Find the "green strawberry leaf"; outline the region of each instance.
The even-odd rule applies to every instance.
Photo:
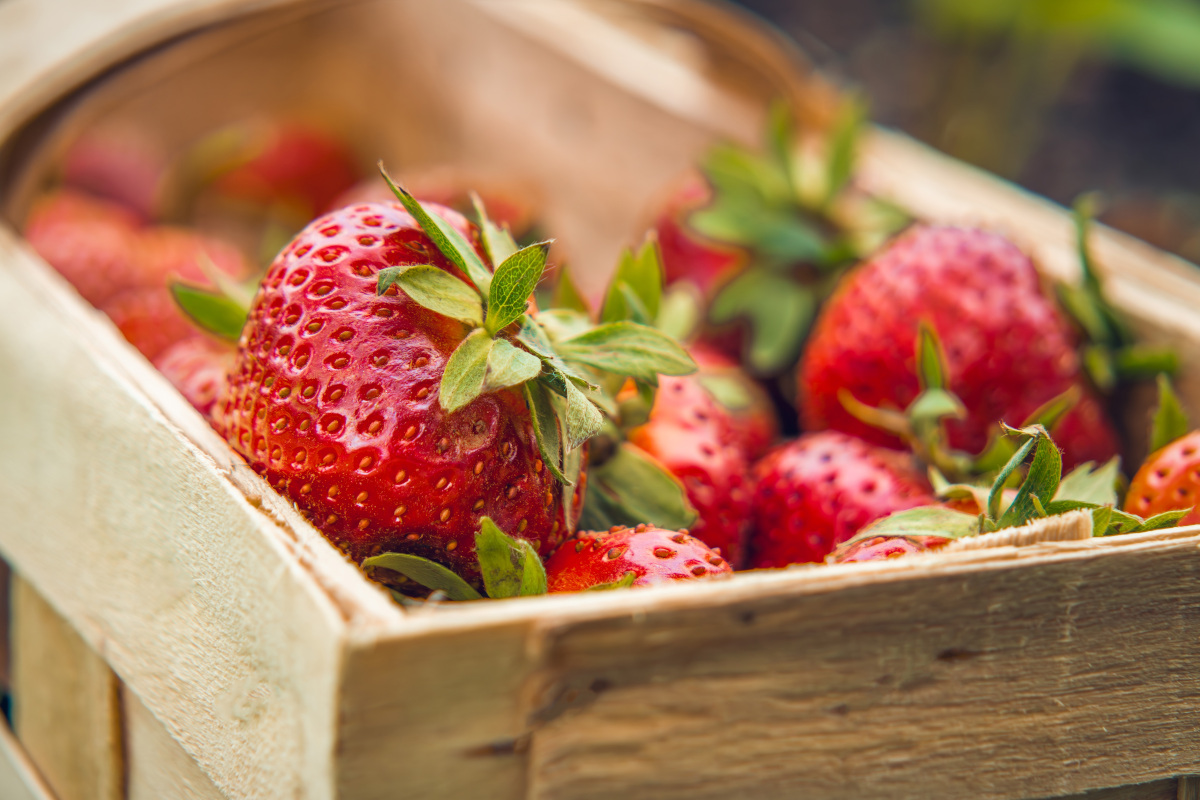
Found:
[[[1115,505],[1117,500],[1116,484],[1120,477],[1119,473],[1120,457],[1114,457],[1097,469],[1091,461],[1079,466],[1063,477],[1054,496],[1054,501],[1073,501],[1093,504],[1098,506]]]
[[[1159,403],[1153,418],[1149,448],[1152,453],[1157,451],[1188,433],[1190,429],[1189,421],[1179,401],[1168,376],[1160,373],[1157,380],[1159,392]]]
[[[600,431],[604,424],[604,417],[597,407],[570,381],[566,382],[566,401],[565,426],[567,446],[569,450],[574,450]]]
[[[616,581],[598,584],[588,587],[583,591],[604,591],[622,588],[627,588],[632,587],[637,578],[637,574],[632,571],[627,571],[622,577]]]
[[[786,184],[790,196],[795,197],[796,166],[793,152],[796,142],[795,120],[787,103],[782,100],[775,100],[769,108],[766,129],[766,139],[767,151],[774,163],[775,168]]]
[[[553,298],[553,307],[557,309],[576,311],[590,317],[590,308],[575,284],[570,273],[570,269],[564,266],[560,269]]]
[[[171,286],[171,291],[176,302],[186,315],[203,329],[223,339],[235,342],[239,339],[247,317],[247,308],[225,294],[212,292],[175,281]]]
[[[771,374],[785,367],[799,351],[816,312],[816,300],[811,290],[789,278],[759,267],[746,270],[717,294],[710,309],[710,319],[717,325],[743,317],[749,321],[749,350],[746,361],[753,370],[761,374]]]
[[[521,249],[504,261],[496,270],[490,289],[486,322],[487,331],[494,335],[522,316],[525,312],[530,298],[545,269],[550,242],[540,242]]]
[[[1079,401],[1082,395],[1079,386],[1073,385],[1059,395],[1052,398],[1041,406],[1034,410],[1022,424],[1021,428],[1026,428],[1039,425],[1050,431],[1054,430],[1058,424]]]
[[[1034,456],[1025,479],[1009,507],[997,521],[999,527],[1015,527],[1023,524],[1038,516],[1045,516],[1044,506],[1054,497],[1060,483],[1062,462],[1060,452],[1043,428],[1036,427],[1025,431],[1033,431],[1031,441],[1037,441]]]
[[[532,381],[521,385],[530,412],[531,422],[542,461],[558,481],[569,487],[575,482],[565,474],[562,468],[562,437],[558,419],[547,388],[539,382]]]
[[[679,281],[667,288],[662,296],[658,313],[653,325],[667,335],[679,342],[687,342],[698,328],[701,321],[703,302],[698,290],[691,281]]]
[[[696,379],[700,384],[716,402],[727,409],[734,411],[746,409],[752,405],[754,397],[747,383],[736,374],[709,373],[700,373]]]
[[[959,419],[965,418],[967,413],[962,403],[956,395],[942,389],[929,389],[921,393],[905,412],[914,430],[922,426],[934,424],[947,417]]]
[[[1120,379],[1134,380],[1145,379],[1162,373],[1173,375],[1179,371],[1179,355],[1174,349],[1132,344],[1121,348],[1112,353],[1112,368]]]
[[[853,542],[878,536],[939,536],[951,539],[956,539],[976,535],[981,531],[979,517],[942,506],[925,506],[899,511],[875,521],[858,532],[848,541]]]
[[[945,390],[947,386],[946,363],[939,337],[929,320],[921,320],[918,325],[918,334],[916,350],[917,376],[922,390],[937,389]]]
[[[470,195],[478,221],[485,250],[493,264],[501,264],[517,251],[518,247],[507,229],[496,225],[488,216],[483,201],[473,190]]]
[[[1093,537],[1108,535],[1109,530],[1113,523],[1113,516],[1114,508],[1110,506],[1102,506],[1092,510],[1093,520]]]
[[[449,599],[458,601],[479,600],[484,598],[463,579],[445,566],[419,556],[404,553],[388,552],[366,558],[362,563],[362,568],[385,568],[399,573],[427,588],[444,593]]]
[[[1129,532],[1145,532],[1159,530],[1176,526],[1179,521],[1185,516],[1193,510],[1189,508],[1164,512],[1146,519],[1143,523]]]
[[[526,315],[521,321],[517,339],[533,353],[546,361],[552,360],[557,357],[555,352],[554,345],[548,337],[541,323],[532,316]]]
[[[714,188],[718,203],[724,198],[736,198],[737,205],[746,207],[746,217],[752,216],[754,211],[787,202],[792,197],[790,182],[773,161],[762,157],[739,145],[725,143],[711,148],[700,163],[700,169]],[[695,215],[690,223],[695,227]]]
[[[576,527],[575,521],[576,515],[575,505],[576,495],[575,485],[579,482],[582,473],[585,453],[583,448],[576,448],[565,453],[563,457],[563,474],[565,478],[563,482],[562,497],[563,511],[568,535],[574,534]]]
[[[660,306],[664,276],[660,250],[656,239],[651,235],[636,253],[628,249],[623,252],[611,281],[601,313],[601,322],[611,322],[629,319],[649,325],[657,316]]]
[[[611,458],[589,470],[589,482],[580,523],[584,529],[604,530],[614,525],[635,525],[643,522],[676,531],[691,526],[698,517],[689,502],[683,484],[656,460],[632,444],[624,442],[616,450]]]
[[[409,266],[383,268],[378,274],[377,295],[384,295],[392,285],[396,285],[416,303],[439,314],[477,326],[481,325],[483,320],[482,301],[476,290],[448,272],[431,265]]]
[[[487,373],[489,358],[495,342],[484,329],[475,329],[463,340],[447,360],[439,391],[439,403],[444,411],[451,413],[469,404],[483,392],[484,383]]]
[[[393,181],[380,160],[378,167],[385,182],[401,203],[443,255],[464,272],[479,291],[481,296],[488,296],[492,275],[488,268],[479,257],[473,246],[451,225],[439,216],[429,214],[413,196]]]
[[[483,394],[526,383],[538,377],[542,369],[542,362],[538,357],[514,346],[505,339],[496,339],[487,359],[486,374],[482,389]]]
[[[489,597],[496,599],[546,594],[546,577],[543,564],[535,549],[529,541],[509,536],[502,532],[488,516],[480,519],[480,528],[475,537],[476,551],[485,588]]]
[[[845,99],[835,121],[827,143],[826,165],[826,185],[823,205],[827,207],[838,197],[852,177],[857,157],[858,144],[860,133],[867,116],[867,106],[862,97],[851,95]]]
[[[566,340],[559,345],[558,351],[564,359],[588,365],[597,369],[654,382],[658,374],[675,375],[688,375],[696,370],[696,364],[682,347],[663,333],[647,326],[625,321],[601,325],[585,333]]]

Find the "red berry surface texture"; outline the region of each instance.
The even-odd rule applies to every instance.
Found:
[[[1147,518],[1168,511],[1191,508],[1200,502],[1200,430],[1193,431],[1174,441],[1152,454],[1138,471],[1131,483],[1126,497],[1125,511]],[[1179,524],[1194,524],[1186,518]]]
[[[642,524],[634,528],[617,527],[605,532],[580,532],[573,538],[563,543],[546,563],[548,592],[574,592],[608,585],[645,586],[668,582],[718,577],[732,574],[732,568],[719,554],[685,531],[673,531]]]
[[[397,203],[357,205],[319,218],[302,231],[274,260],[253,303],[228,386],[217,406],[215,424],[225,438],[355,561],[385,551],[403,551],[439,561],[471,580],[478,577],[473,541],[482,516],[490,516],[505,533],[531,540],[544,556],[566,531],[560,487],[541,461],[520,389],[485,394],[453,413],[442,412],[437,398],[446,360],[468,331],[462,323],[425,309],[392,287],[385,296],[376,296],[377,274],[383,267],[428,263],[466,280]],[[453,210],[430,206],[479,248],[477,230]]]
[[[1043,292],[1033,262],[1006,238],[983,230],[917,225],[848,275],[820,314],[798,371],[801,423],[808,430],[831,428],[854,434],[876,444],[899,447],[898,440],[850,415],[837,396],[842,389],[869,406],[904,409],[919,393],[914,351],[919,323],[926,321],[937,332],[945,353],[949,389],[960,397],[968,413],[966,419],[947,422],[951,446],[974,453],[982,451],[997,422],[1020,425],[1043,404],[1083,381],[1073,329]],[[1052,432],[1068,467],[1088,460],[1103,462],[1117,452],[1117,437],[1094,395],[1085,389],[1081,400]]]
[[[755,466],[754,531],[750,549],[750,567],[757,568],[783,567],[789,564],[821,561],[836,547],[871,522],[899,510],[937,503],[926,480],[916,471],[907,455],[875,446],[853,436],[832,431],[807,434],[774,449]]]

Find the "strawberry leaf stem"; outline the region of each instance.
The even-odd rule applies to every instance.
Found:
[[[452,226],[436,214],[430,215],[412,195],[394,182],[380,160],[378,167],[385,182],[404,207],[413,217],[426,235],[431,239],[445,257],[461,269],[478,289],[481,296],[488,296],[492,275],[469,242]]]
[[[1149,446],[1150,452],[1154,453],[1189,432],[1190,426],[1186,413],[1184,412],[1168,376],[1161,373],[1158,377],[1159,403],[1154,414]]]

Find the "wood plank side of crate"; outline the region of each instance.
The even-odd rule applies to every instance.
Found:
[[[122,708],[128,755],[125,800],[226,800],[230,796],[221,792],[191,756],[142,702],[132,692],[122,692]]]
[[[5,722],[0,721],[0,796],[8,800],[57,800],[43,778]]]
[[[392,636],[353,642],[342,688],[340,788],[347,798],[384,798],[401,781],[415,798],[470,795],[565,800],[619,796],[661,798],[814,796],[829,800],[867,796],[915,798],[964,796],[1005,800],[1070,796],[1108,787],[1168,780],[1200,768],[1193,732],[1200,723],[1200,677],[1190,668],[1200,654],[1200,528],[1124,537],[967,551],[899,562],[757,574],[724,583],[668,587],[606,598],[555,596],[414,614]]]
[[[59,800],[122,800],[124,796],[124,756],[118,680],[110,668],[65,620],[25,581],[17,577],[12,587],[13,703],[14,729],[23,746]]]
[[[13,388],[0,398],[0,437],[5,443],[5,458],[0,461],[0,500],[7,512],[0,530],[0,550],[143,701],[221,789],[236,797],[328,797],[331,791],[336,719],[335,693],[347,628],[367,628],[399,616],[397,609],[248,470],[231,458],[222,442],[98,312],[89,309],[7,231],[0,228],[0,291],[10,309],[0,322],[0,371]],[[187,434],[163,415],[193,426]]]

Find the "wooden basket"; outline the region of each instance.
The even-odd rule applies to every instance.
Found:
[[[595,291],[618,248],[635,238],[649,204],[716,138],[755,140],[768,97],[788,96],[811,128],[824,124],[832,95],[777,36],[731,10],[683,0],[477,0],[318,2],[286,0],[2,0],[0,14],[0,253],[0,548],[20,577],[14,597],[15,725],[19,738],[61,800],[80,798],[785,798],[1157,798],[1197,796],[1190,774],[1200,772],[1200,529],[984,549],[873,564],[743,574],[730,581],[595,595],[530,598],[406,612],[392,603],[259,479],[121,336],[21,242],[15,230],[67,144],[83,128],[111,118],[149,125],[176,144],[255,111],[320,115],[396,166],[453,162],[519,175],[537,185],[585,286]],[[867,139],[861,183],[924,218],[984,225],[1009,233],[1056,279],[1077,272],[1070,222],[1059,208],[884,130]],[[1098,230],[1094,247],[1111,291],[1149,341],[1178,343],[1186,366],[1181,391],[1193,411],[1200,400],[1200,289],[1189,266],[1113,231]],[[1145,402],[1131,408],[1134,431],[1144,427]]]

